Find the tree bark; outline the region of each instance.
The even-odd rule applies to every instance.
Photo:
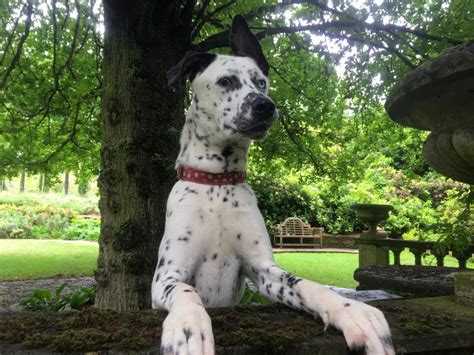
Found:
[[[44,174],[40,174],[39,176],[38,189],[40,193],[43,192],[44,176]]]
[[[149,308],[151,304],[151,282],[157,258],[157,251],[163,232],[167,196],[175,180],[174,161],[178,152],[179,131],[184,121],[184,87],[174,92],[167,86],[166,71],[178,62],[190,46],[191,21],[194,1],[190,1],[183,7],[177,2],[146,0],[137,2],[132,0],[105,0],[104,5],[105,35],[103,68],[101,173],[99,178],[101,222],[100,249],[96,278],[98,283],[96,302],[96,307],[120,310],[131,310]]]
[[[26,172],[23,171],[21,174],[20,181],[20,193],[23,193],[25,191],[26,177]]]
[[[65,172],[64,177],[64,194],[67,195],[68,195],[69,191],[69,172],[67,172],[69,171]]]
[[[42,192],[48,193],[51,187],[51,175],[48,173],[44,173],[43,175],[43,179]]]

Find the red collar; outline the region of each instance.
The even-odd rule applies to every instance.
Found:
[[[177,168],[177,177],[182,180],[187,181],[193,182],[201,184],[212,185],[233,185],[245,182],[246,172],[231,172],[225,171],[222,173],[211,173],[188,167],[181,166]]]

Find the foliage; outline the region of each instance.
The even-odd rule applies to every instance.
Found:
[[[72,219],[70,226],[66,229],[65,234],[62,239],[69,240],[78,240],[97,241],[99,237],[100,231],[100,220],[96,219]]]
[[[268,231],[272,232],[272,228],[278,223],[280,223],[290,216],[300,217],[308,222],[308,216],[310,223],[315,223],[313,209],[312,209],[310,196],[303,191],[296,185],[289,182],[283,182],[261,175],[254,174],[249,176],[249,182],[252,186],[256,194],[260,209],[265,220]]]
[[[74,291],[64,294],[63,292],[67,286],[67,283],[63,283],[53,292],[49,289],[36,289],[32,296],[21,301],[20,304],[24,310],[31,311],[42,311],[57,312],[69,309],[80,309],[91,305],[94,303],[96,291],[95,292],[95,287],[87,288],[85,287],[73,290]]]
[[[95,1],[60,2],[56,1],[22,1],[14,0],[2,7],[2,16],[3,30],[0,36],[0,45],[3,54],[0,61],[2,103],[0,111],[0,128],[2,135],[0,142],[0,176],[14,176],[20,169],[35,172],[41,171],[54,175],[65,170],[77,172],[84,170],[84,164],[89,171],[98,171],[99,103],[100,76],[98,72],[101,56],[97,32],[98,19],[91,9],[96,7]]]
[[[96,214],[99,212],[98,208],[97,197],[88,197],[88,198],[70,195],[66,196],[62,194],[51,193],[47,194],[29,193],[18,193],[7,191],[2,191],[0,194],[0,204],[6,204],[18,206],[28,205],[29,206],[44,206],[44,208],[52,207],[67,210],[73,215],[80,214]]]
[[[0,204],[0,238],[13,239],[54,239],[77,240],[97,240],[99,235],[100,224],[99,220],[79,218],[72,210],[49,206],[36,205],[32,206],[24,205],[19,206]]]
[[[268,301],[255,290],[251,289],[250,287],[246,286],[243,297],[242,298],[240,302],[240,305],[265,305],[269,304],[269,301]]]
[[[359,163],[365,167],[362,174],[343,182],[308,174],[304,171],[290,175],[275,176],[267,172],[250,175],[249,180],[256,193],[262,213],[269,229],[289,216],[301,217],[314,225],[322,226],[331,233],[341,233],[365,229],[364,224],[357,220],[350,206],[355,203],[378,203],[391,204],[394,208],[384,226],[388,230],[405,234],[405,239],[426,240],[437,240],[446,236],[441,230],[433,231],[443,220],[453,228],[458,228],[463,222],[459,217],[464,209],[461,197],[467,194],[468,186],[445,178],[433,173],[421,177],[395,169],[393,160],[380,153],[370,153]],[[457,233],[447,233],[455,237]],[[474,233],[466,231],[465,235]],[[450,216],[449,222],[446,216]]]
[[[197,2],[193,10],[193,29],[189,36],[196,48],[223,51],[220,47],[226,45],[229,19],[238,13],[245,14],[252,28],[260,37],[271,64],[271,95],[277,102],[281,117],[266,141],[256,143],[252,149],[249,170],[267,226],[271,227],[290,215],[296,215],[331,232],[343,232],[363,229],[350,207],[353,202],[387,202],[396,207],[385,228],[406,232],[406,237],[415,239],[460,238],[465,241],[469,232],[463,224],[458,195],[467,188],[434,174],[422,160],[420,148],[426,133],[400,127],[387,117],[381,103],[393,85],[409,71],[448,47],[466,40],[473,34],[472,5],[469,1],[439,1],[353,2],[342,0],[328,2],[302,1],[277,2],[273,0],[263,3],[255,1]],[[102,10],[95,0],[61,1],[13,1],[0,8],[4,30],[1,34],[0,83],[0,181],[23,171],[45,173],[45,180],[50,181],[66,170],[77,175],[81,193],[85,193],[90,179],[98,173],[100,129],[99,124],[102,48]],[[40,237],[45,236],[91,239],[98,227],[97,222],[87,222],[52,213],[46,222],[34,213],[10,210],[2,212],[1,234],[11,237]],[[81,213],[77,207],[59,205]]]
[[[447,199],[443,206],[442,215],[439,222],[432,227],[433,233],[436,235],[439,242],[438,247],[439,251],[447,252],[449,250],[459,254],[463,254],[470,243],[474,243],[474,211],[471,204],[474,200],[474,190],[472,186],[468,190],[457,192],[457,196],[451,199]]]

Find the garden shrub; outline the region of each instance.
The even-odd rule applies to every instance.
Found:
[[[310,196],[297,185],[289,182],[281,182],[277,180],[269,178],[261,174],[252,174],[248,179],[255,192],[259,208],[264,218],[267,229],[273,235],[273,229],[275,225],[282,222],[288,217],[298,217],[313,225],[317,224],[316,216]]]
[[[72,219],[71,224],[64,235],[63,239],[70,240],[78,240],[97,241],[99,237],[100,233],[100,220],[96,219]]]
[[[78,217],[77,213],[72,210],[63,208],[39,205],[14,205],[0,204],[0,238],[11,239],[56,239],[79,240],[98,240],[100,225],[99,220],[87,219],[82,219]]]
[[[273,226],[290,216],[297,216],[314,226],[322,226],[329,233],[341,233],[364,230],[367,226],[355,217],[355,213],[350,206],[355,203],[389,204],[393,206],[389,219],[381,225],[387,230],[403,234],[405,239],[418,240],[449,241],[452,245],[455,238],[463,240],[458,249],[465,245],[474,234],[472,224],[464,223],[460,216],[466,205],[463,201],[469,190],[468,186],[440,176],[435,173],[429,173],[422,177],[414,175],[408,176],[403,172],[394,168],[392,160],[379,153],[371,153],[360,163],[366,167],[361,174],[345,181],[323,177],[308,178],[307,173],[281,175],[280,180],[263,173],[249,175],[249,181],[256,193],[260,209],[270,232]]]

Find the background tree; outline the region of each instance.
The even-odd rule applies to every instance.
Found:
[[[326,181],[327,196],[342,196],[345,183],[358,177],[364,169],[361,162],[372,157],[368,148],[387,148],[397,165],[410,167],[410,171],[423,173],[426,168],[416,156],[405,157],[410,145],[418,144],[420,136],[396,127],[385,118],[379,103],[391,85],[405,73],[447,47],[464,41],[472,32],[472,5],[467,1],[439,2],[411,1],[355,3],[348,1],[323,2],[316,0],[270,1],[263,4],[257,1],[216,1],[104,0],[104,26],[103,51],[98,27],[101,10],[92,0],[29,0],[25,3],[13,0],[1,9],[3,32],[0,39],[4,54],[0,61],[1,76],[0,144],[1,176],[9,176],[23,169],[32,172],[80,171],[97,169],[88,160],[97,162],[99,94],[101,92],[101,162],[100,187],[101,229],[97,305],[104,308],[125,309],[147,308],[150,303],[150,282],[163,229],[167,194],[175,179],[174,166],[186,95],[184,85],[174,92],[168,88],[165,74],[189,49],[226,51],[229,22],[236,13],[244,14],[269,55],[274,96],[282,114],[280,122],[273,130],[268,140],[255,146],[252,163],[266,173],[283,171],[301,181]],[[376,141],[371,133],[393,131]],[[344,76],[336,75],[335,68],[346,66]],[[103,59],[101,76],[98,70],[102,52]],[[343,213],[336,208],[333,220]],[[403,137],[403,145],[398,145],[397,138]]]

